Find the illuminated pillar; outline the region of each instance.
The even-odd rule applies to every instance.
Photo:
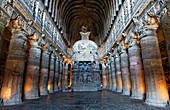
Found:
[[[47,87],[48,83],[48,75],[49,61],[49,52],[46,45],[42,47],[42,50],[41,63],[40,77],[39,81],[40,79],[40,95],[48,95],[48,88],[47,90],[48,86]]]
[[[112,80],[111,67],[111,63],[109,59],[108,66],[108,87],[109,85],[108,89],[111,90],[112,88]]]
[[[106,67],[103,61],[102,64],[102,89],[106,89],[107,87],[107,77],[106,74],[107,76],[106,71]]]
[[[167,104],[167,100],[169,100],[168,91],[166,85],[164,73],[162,65],[161,55],[160,52],[156,32],[155,32],[158,26],[157,21],[158,20],[153,17],[148,16],[150,15],[145,15],[146,21],[145,27],[140,33],[140,41],[142,53],[143,64],[145,76],[146,92],[146,100],[145,100],[147,104],[158,106],[164,106]]]
[[[126,47],[122,45],[122,49],[121,53],[120,57],[121,55],[121,67],[122,77],[123,89],[123,93],[121,94],[126,95],[130,95],[131,84],[130,79],[130,77],[129,64],[128,55],[126,49]]]
[[[55,65],[55,70],[54,83],[54,90],[55,92],[59,90],[58,88],[58,84],[59,72],[59,63],[58,58],[56,58]]]
[[[64,81],[64,86],[63,90],[68,90],[68,63],[66,63],[64,67],[64,75],[63,73]]]
[[[107,62],[106,65],[106,88],[109,89],[109,67]]]
[[[167,0],[166,2],[167,4],[167,9],[166,7],[167,11],[166,13],[161,20],[161,24],[163,29],[163,35],[165,38],[165,43],[166,41],[165,45],[166,43],[166,47],[168,58],[169,68],[170,70],[170,1]]]
[[[122,92],[122,74],[120,68],[120,57],[118,53],[117,52],[115,56],[115,60],[116,74],[116,83],[117,85],[116,92]]]
[[[14,23],[12,31],[12,36],[10,42],[9,50],[8,55],[6,61],[5,70],[4,79],[1,92],[1,97],[3,100],[4,105],[11,105],[18,104],[22,103],[22,98],[23,78],[25,68],[26,52],[27,46],[27,42],[26,33],[23,31],[18,23],[19,22],[18,19],[13,22]]]
[[[50,61],[49,74],[48,85],[48,89],[49,93],[53,93],[54,91],[54,71],[55,67],[54,69],[55,64],[55,60],[54,53],[51,53]]]
[[[5,27],[7,22],[7,15],[6,17],[5,12],[4,14],[2,10],[0,10],[0,47],[2,46],[2,36],[4,32]],[[0,49],[0,53],[1,53],[1,49]]]
[[[63,65],[61,59],[59,62],[59,78],[58,82],[59,90],[62,90],[62,79],[63,69]]]
[[[135,99],[142,99],[144,98],[145,90],[144,75],[142,64],[141,54],[141,50],[140,48],[138,43],[137,45],[137,39],[133,38],[131,40],[131,44],[129,45],[128,52],[129,58],[130,68],[131,78],[132,92],[131,97]]]
[[[111,68],[112,82],[112,91],[116,91],[116,87],[117,87],[116,83],[116,79],[115,66],[115,60],[112,55],[111,60]]]
[[[38,44],[37,40],[38,38],[36,33],[33,34],[35,35],[29,36],[30,45],[31,45],[29,52],[29,56],[27,66],[26,76],[25,78],[24,91],[25,99],[34,99],[39,98],[38,84],[39,76],[40,60],[41,54],[41,50]]]
[[[3,51],[2,53],[3,48],[2,50],[3,46],[3,37],[2,37],[4,33],[4,31],[7,21],[7,15],[6,17],[5,13],[2,13],[4,12],[0,10],[0,92],[1,90],[1,89],[3,81],[4,74],[4,70],[6,59],[5,60],[3,53],[2,55]]]

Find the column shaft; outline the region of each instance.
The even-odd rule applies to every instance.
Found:
[[[48,95],[48,91],[47,87],[48,81],[48,75],[49,61],[49,54],[48,50],[43,50],[42,54],[41,58],[42,56],[41,60],[41,64],[40,77],[40,95]]]
[[[106,67],[103,63],[102,65],[102,89],[106,89],[107,87],[107,77],[106,74],[107,76],[106,71]]]
[[[41,50],[38,46],[38,44],[34,45],[35,44],[31,44],[31,47],[29,51],[29,57],[27,65],[27,69],[26,74],[24,88],[24,94],[26,99],[34,99],[39,98],[38,84],[39,78],[39,72],[40,64]],[[36,43],[38,42],[30,41],[32,43]]]
[[[116,92],[122,92],[122,74],[120,68],[120,56],[117,55],[115,58],[115,62],[116,72],[116,83],[117,85]]]
[[[161,57],[158,42],[158,38],[157,40],[156,34],[153,30],[149,29],[145,29],[147,30],[143,30],[145,34],[146,35],[142,35],[140,41],[141,45],[142,55],[144,70],[145,75],[146,93],[146,103],[157,106],[165,106],[169,98],[167,89],[165,80],[164,73],[162,65]]]
[[[3,100],[4,105],[11,105],[18,104],[22,103],[22,96],[23,78],[25,68],[26,48],[27,44],[26,40],[27,40],[25,32],[22,31],[17,29],[15,31],[13,28],[12,33],[12,38],[10,41],[9,51],[6,62],[5,69],[5,74],[2,88],[1,92],[1,96]]]
[[[126,51],[125,49],[121,55],[121,69],[122,75],[123,89],[123,95],[130,95],[131,85],[130,78],[129,63],[128,56]]]
[[[58,85],[59,71],[59,62],[56,58],[55,71],[54,84],[54,90],[55,92],[58,91]]]
[[[131,97],[137,99],[142,99],[144,98],[145,90],[144,75],[144,74],[142,66],[141,52],[140,47],[136,44],[134,44],[134,45],[128,48],[129,59],[130,65],[130,71],[131,75],[130,75],[131,77],[132,91]],[[133,42],[138,42],[134,39],[135,41]]]
[[[55,63],[54,64],[55,60],[53,54],[51,54],[50,63],[50,65],[49,70],[50,68],[49,73],[48,85],[48,89],[49,93],[53,93],[54,91],[54,71],[55,67],[54,69]]]
[[[111,68],[112,82],[112,91],[116,91],[117,84],[116,83],[116,77],[115,68],[114,57],[113,60],[111,63]]]

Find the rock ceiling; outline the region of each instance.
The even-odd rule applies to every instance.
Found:
[[[115,0],[56,0],[56,3],[58,12],[58,24],[57,24],[62,31],[63,31],[63,35],[65,36],[65,40],[72,46],[78,39],[79,41],[81,37],[79,33],[81,30],[81,28],[83,25],[87,27],[89,32],[90,30],[91,32],[90,39],[94,41],[99,45],[104,41],[111,25],[112,20],[111,19],[114,1]]]

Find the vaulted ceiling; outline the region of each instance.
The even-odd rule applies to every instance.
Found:
[[[62,30],[66,40],[72,45],[78,40],[80,40],[80,36],[79,32],[81,31],[81,28],[83,25],[87,27],[88,31],[91,31],[90,39],[94,41],[99,45],[101,44],[107,34],[109,28],[111,24],[109,24],[111,15],[112,15],[113,5],[114,0],[57,0],[56,3],[57,3],[58,17],[57,17],[59,21],[58,22],[59,28]]]

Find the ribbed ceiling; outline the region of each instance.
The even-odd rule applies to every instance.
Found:
[[[78,39],[79,41],[81,37],[79,33],[81,31],[81,27],[84,26],[86,26],[88,31],[91,31],[90,39],[97,43],[99,46],[105,38],[106,35],[111,24],[110,23],[112,20],[114,6],[113,5],[115,0],[54,0],[42,0],[44,1],[48,1],[48,4],[52,3],[52,1],[56,4],[55,7],[57,11],[55,13],[57,16],[55,20],[56,22],[56,24],[63,33],[65,37],[65,38],[71,45],[72,46]]]
[[[57,3],[58,15],[58,19],[60,19],[59,23],[58,23],[62,28],[64,36],[66,36],[66,38],[70,43],[72,45],[78,40],[80,40],[80,36],[79,32],[81,31],[81,28],[83,25],[87,27],[88,31],[91,31],[90,39],[94,41],[99,45],[101,44],[101,43],[104,39],[106,32],[107,34],[106,26],[110,25],[111,24],[107,24],[111,15],[111,10],[113,9],[113,0],[58,0]]]

